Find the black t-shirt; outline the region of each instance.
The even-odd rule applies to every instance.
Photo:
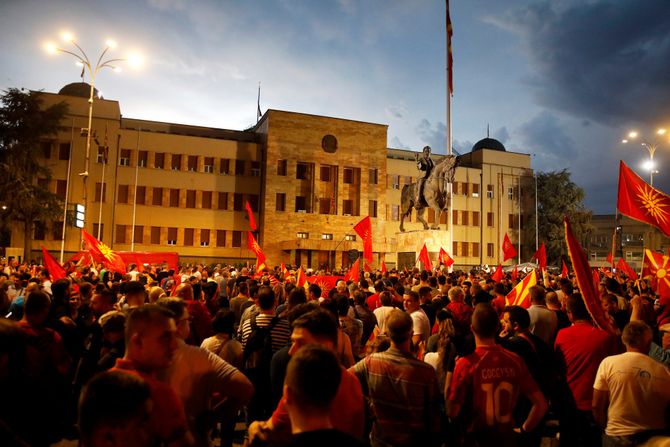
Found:
[[[316,446],[321,447],[363,447],[365,444],[348,434],[339,431],[335,429],[322,429],[295,434],[287,446],[294,447],[312,447]]]

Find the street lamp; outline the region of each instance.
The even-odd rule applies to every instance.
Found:
[[[659,147],[660,143],[656,142],[652,143],[647,141],[642,141],[641,144],[642,147],[646,148],[649,154],[649,161],[644,163],[644,167],[650,171],[650,186],[654,187],[653,186],[653,179],[655,173],[656,175],[659,171],[654,169],[655,167],[654,161],[653,159],[655,151]],[[629,143],[629,142],[638,138],[638,132],[634,131],[630,131],[627,138],[622,140],[622,143],[625,144]],[[667,132],[665,128],[660,128],[656,131],[656,135],[660,136],[664,136]]]

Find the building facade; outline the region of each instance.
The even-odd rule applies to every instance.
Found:
[[[399,265],[398,244],[402,187],[416,181],[419,175],[413,151],[387,148],[387,125],[268,109],[254,128],[238,131],[124,118],[118,102],[96,98],[93,109],[92,140],[88,170],[86,230],[117,251],[178,251],[183,262],[254,262],[254,255],[247,247],[248,220],[244,205],[248,202],[259,224],[255,236],[272,266],[282,263],[315,268],[346,268],[363,244],[352,227],[365,216],[371,216],[375,267],[384,261],[388,268],[411,266],[415,260],[405,256]],[[524,225],[534,212],[534,183],[529,154],[507,152],[501,143],[488,137],[475,145],[470,153],[459,156],[453,189],[453,246],[447,247],[448,212],[438,217],[430,210],[425,214],[430,224],[439,218],[443,246],[461,267],[501,263],[500,242],[507,233],[525,260],[535,251],[535,241],[519,241]],[[63,218],[52,222],[36,222],[29,258],[36,259],[41,245],[56,254],[63,248],[65,260],[80,249],[80,233],[67,218],[75,204],[84,204],[82,172],[86,171],[85,159],[89,85],[81,83],[68,85],[59,94],[43,93],[45,105],[65,100],[70,109],[56,138],[42,142],[44,161],[53,174],[51,180],[36,180],[67,202],[64,244],[62,236]],[[24,235],[15,227],[7,254],[21,256]],[[407,232],[424,230],[414,211],[404,224]]]

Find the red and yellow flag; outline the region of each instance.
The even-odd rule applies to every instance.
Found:
[[[651,278],[651,286],[653,290],[663,297],[670,297],[670,256],[656,253],[646,248],[644,255],[643,261],[642,278]]]
[[[256,231],[257,229],[257,225],[254,216],[253,211],[248,201],[249,200],[245,201],[245,208],[248,214],[248,216],[250,227],[252,231]]]
[[[248,248],[253,251],[257,258],[257,262],[256,265],[259,266],[265,263],[266,258],[261,248],[250,231],[248,231]]]
[[[419,254],[419,260],[423,263],[424,269],[428,271],[432,271],[433,267],[431,262],[427,248],[425,242]]]
[[[107,268],[111,270],[122,274],[126,274],[126,265],[121,256],[112,250],[106,245],[82,229],[83,240],[85,248],[96,262],[100,262]]]
[[[448,268],[455,263],[454,262],[454,261],[446,251],[441,247],[440,249],[439,256],[439,263],[443,264],[444,266]]]
[[[363,242],[364,252],[363,256],[368,262],[372,263],[373,259],[372,234],[371,220],[369,216],[367,216],[359,222],[354,226],[354,229],[358,235],[362,238]]]
[[[299,287],[304,287],[304,286],[306,282],[306,275],[302,266],[300,266],[296,275],[296,285]]]
[[[317,285],[321,288],[321,297],[327,298],[330,290],[336,287],[338,281],[343,279],[343,276],[323,275],[319,275],[317,276],[313,276],[311,282]]]
[[[356,283],[358,283],[360,274],[360,257],[356,259],[356,260],[346,274],[344,278],[345,282],[350,280]]]
[[[506,232],[503,240],[502,249],[504,257],[503,262],[511,258],[517,257],[517,253]]]
[[[284,279],[286,279],[288,278],[290,273],[289,272],[284,263],[280,263],[280,269],[284,277]]]
[[[44,261],[44,265],[48,271],[51,277],[51,280],[55,282],[60,279],[65,278],[67,275],[64,267],[60,265],[52,255],[41,245]]]
[[[670,237],[670,196],[652,187],[645,182],[621,161],[620,166],[617,207],[621,213],[639,221],[644,222],[656,227],[666,235]]]
[[[529,289],[533,286],[537,284],[537,276],[534,268],[530,274],[529,274],[512,289],[506,297],[507,305],[517,305],[526,308],[530,307],[530,300]]]

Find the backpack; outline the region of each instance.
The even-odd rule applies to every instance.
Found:
[[[266,327],[259,327],[256,321],[257,315],[252,315],[250,322],[251,324],[251,333],[247,339],[243,352],[244,366],[245,371],[256,370],[267,371],[269,377],[270,365],[273,353],[272,348],[272,330],[279,321],[279,317],[275,316]]]

